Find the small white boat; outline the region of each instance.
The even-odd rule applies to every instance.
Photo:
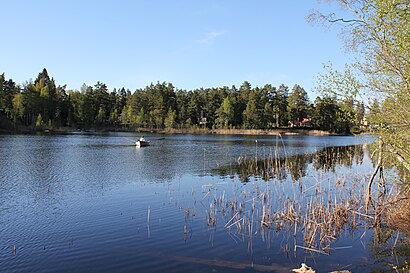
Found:
[[[143,141],[140,140],[136,141],[136,146],[138,147],[142,147],[149,146],[150,144],[150,142],[148,141]]]
[[[135,143],[137,147],[143,147],[150,146],[150,141],[148,141],[144,139],[139,139],[139,140],[135,142],[137,143]]]

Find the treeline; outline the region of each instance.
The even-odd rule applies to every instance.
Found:
[[[87,129],[92,128],[123,128],[174,129],[193,128],[232,129],[269,129],[283,127],[307,127],[339,133],[348,133],[361,122],[364,116],[364,104],[355,105],[353,100],[338,101],[333,97],[317,97],[314,102],[310,102],[306,91],[300,85],[295,85],[291,90],[283,84],[276,88],[270,84],[252,88],[250,83],[246,81],[240,86],[199,89],[188,91],[177,89],[170,83],[156,83],[132,92],[123,88],[110,91],[104,83],[98,82],[93,86],[82,85],[81,90],[66,90],[66,86],[57,86],[53,78],[49,76],[47,70],[43,69],[34,82],[29,82],[20,87],[11,79],[6,79],[4,74],[0,75],[0,129],[15,129],[23,127],[34,129],[66,127]]]

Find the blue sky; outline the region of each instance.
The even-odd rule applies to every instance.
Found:
[[[336,30],[308,24],[305,18],[312,9],[323,10],[338,10],[336,5],[330,6],[326,1],[306,0],[202,0],[58,0],[25,0],[0,0],[1,10],[0,73],[5,72],[7,79],[11,78],[19,85],[30,79],[35,79],[44,67],[59,85],[67,84],[67,89],[80,89],[82,84],[93,85],[98,81],[105,83],[110,89],[124,87],[132,91],[158,81],[172,82],[176,88],[188,90],[204,87],[240,86],[243,81],[249,81],[253,87],[269,83],[277,87],[283,83],[292,88],[294,84],[300,84],[313,100],[315,95],[310,92],[315,84],[315,77],[322,71],[323,63],[332,62],[334,67],[341,69],[349,60],[343,49],[343,43]]]

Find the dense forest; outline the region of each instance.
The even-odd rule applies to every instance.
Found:
[[[0,75],[0,130],[18,130],[22,128],[33,130],[48,129],[65,127],[79,129],[133,129],[137,128],[160,129],[208,128],[213,129],[268,129],[284,127],[303,127],[319,129],[339,133],[350,133],[352,129],[357,128],[364,118],[364,105],[347,99],[342,101],[330,96],[316,98],[314,102],[310,101],[306,92],[299,84],[290,88],[283,84],[278,87],[267,84],[262,87],[253,87],[246,80],[239,88],[233,87],[204,88],[187,91],[175,88],[171,83],[159,82],[133,92],[124,88],[109,90],[104,83],[98,82],[93,86],[82,85],[81,90],[66,90],[66,86],[57,86],[54,79],[50,77],[45,68],[36,79],[21,86],[17,85],[12,79],[6,79],[5,74]]]

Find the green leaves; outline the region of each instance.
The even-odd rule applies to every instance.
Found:
[[[297,85],[295,85],[292,89],[291,93],[289,94],[288,101],[288,106],[289,118],[293,123],[302,121],[304,119],[302,118],[307,118],[308,108],[308,104],[309,100],[307,94],[307,93],[301,86]]]
[[[354,70],[354,68],[350,65],[346,65],[343,71],[341,72],[333,68],[332,64],[330,63],[328,64],[324,64],[325,73],[319,75],[317,79],[316,91],[325,96],[330,96],[338,98],[345,98],[356,99],[361,96],[361,92],[363,92],[365,87],[358,78],[359,72]]]
[[[217,128],[225,129],[228,128],[233,125],[234,121],[235,113],[235,107],[234,100],[232,96],[227,96],[223,101],[220,107],[217,109],[216,114],[217,118],[216,120],[216,124]]]
[[[71,90],[66,93],[64,86],[56,86],[54,80],[48,76],[47,70],[43,70],[35,81],[27,84],[21,93],[12,94],[11,113],[16,124],[20,123],[33,128],[64,126],[79,128],[111,128],[117,127],[158,129],[187,128],[219,128],[267,129],[287,126],[290,119],[297,122],[296,126],[301,126],[303,120],[311,121],[315,112],[315,105],[309,103],[307,93],[300,85],[295,85],[290,93],[288,87],[282,84],[277,88],[268,83],[262,87],[252,87],[250,83],[245,81],[238,90],[235,86],[229,87],[198,89],[192,91],[176,90],[172,84],[167,82],[153,84],[132,93],[123,88],[109,92],[108,88],[103,82],[97,82],[94,86],[82,85],[81,91]],[[343,119],[336,120],[336,113],[329,114],[335,123],[330,127],[323,126],[331,122],[317,122],[316,126],[337,131],[338,125]],[[9,84],[4,79],[2,95]]]
[[[368,118],[375,133],[379,135],[394,154],[400,156],[398,162],[410,162],[410,113],[409,109],[410,101],[410,6],[409,0],[340,0],[335,1],[348,9],[352,15],[361,23],[346,24],[344,30],[348,35],[345,41],[347,45],[356,55],[356,62],[352,65],[346,66],[344,71],[340,72],[334,69],[329,65],[325,66],[326,73],[319,76],[317,90],[323,94],[336,96],[340,100],[348,101],[357,99],[357,96],[364,95],[382,100],[381,107],[373,103],[368,114]],[[349,103],[345,103],[337,117],[340,122],[350,122],[357,115],[348,107]],[[315,14],[316,18],[326,18],[326,16]]]

